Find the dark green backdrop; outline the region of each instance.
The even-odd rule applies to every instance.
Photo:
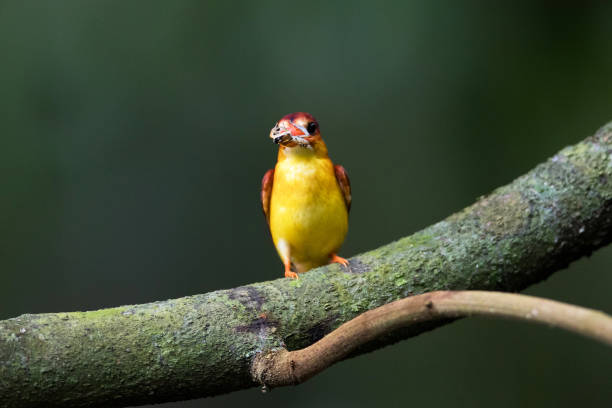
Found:
[[[479,196],[514,179],[564,146],[581,140],[612,119],[612,6],[595,1],[567,7],[552,1],[497,4],[493,2],[338,2],[70,1],[0,1],[0,319],[26,313],[83,310],[172,298],[281,277],[283,270],[267,234],[259,203],[260,178],[275,162],[276,148],[267,137],[272,124],[287,112],[305,110],[317,116],[333,159],[346,167],[352,179],[354,198],[349,235],[341,254],[348,257],[412,233],[470,204]],[[515,323],[475,319],[462,321],[378,352],[341,363],[306,384],[262,395],[254,389],[211,399],[166,405],[176,407],[266,406],[343,407],[363,406],[604,407],[612,400],[612,351],[599,344],[559,331]],[[612,250],[608,247],[527,291],[534,294],[612,312]]]

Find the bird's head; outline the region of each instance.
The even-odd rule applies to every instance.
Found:
[[[282,149],[292,149],[317,151],[321,149],[325,149],[325,145],[321,137],[318,123],[314,117],[308,113],[302,112],[295,112],[287,115],[280,119],[271,130],[270,137],[275,143],[280,145]]]

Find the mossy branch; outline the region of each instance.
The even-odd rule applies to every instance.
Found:
[[[417,233],[351,259],[351,271],[347,272],[337,265],[319,268],[301,276],[300,281],[282,279],[172,300],[87,312],[26,315],[0,322],[0,407],[28,407],[125,406],[210,396],[258,385],[251,375],[252,363],[258,354],[277,348],[298,349],[308,346],[361,313],[402,298],[431,291],[468,289],[513,291],[520,290],[543,279],[577,259],[610,242],[612,235],[612,123],[592,137],[563,150],[525,175],[460,212]],[[416,325],[397,330],[358,349],[355,354],[431,329],[441,322],[423,322]]]

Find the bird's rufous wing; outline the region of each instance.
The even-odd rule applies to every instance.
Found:
[[[352,200],[351,191],[350,181],[347,173],[343,166],[339,165],[334,165],[334,169],[336,178],[339,186],[343,194],[344,200],[348,211],[350,211],[351,204]]]
[[[269,169],[264,175],[262,179],[261,194],[261,198],[262,208],[267,222],[269,227],[270,217],[270,205],[272,189],[273,185],[274,173],[275,169]]]

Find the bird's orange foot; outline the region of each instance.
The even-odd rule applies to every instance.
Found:
[[[292,271],[291,270],[291,264],[290,262],[286,262],[285,265],[285,276],[286,278],[299,279],[299,278],[298,274]]]
[[[346,259],[341,257],[336,254],[331,254],[330,264],[331,263],[338,263],[350,270],[349,261]]]
[[[297,273],[290,271],[285,271],[285,277],[289,278],[298,279],[299,279],[299,277]]]

